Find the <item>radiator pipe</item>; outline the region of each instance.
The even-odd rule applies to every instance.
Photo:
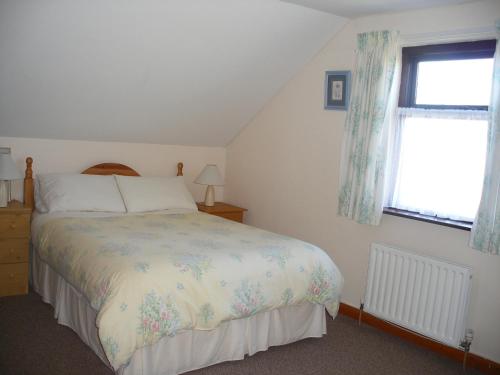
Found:
[[[467,363],[467,356],[469,352],[470,348],[470,344],[466,344],[464,348],[463,366],[463,370],[466,371]]]
[[[358,324],[360,327],[362,320],[362,315],[364,307],[364,303],[360,303],[359,313],[358,320]]]
[[[461,343],[461,345],[464,349],[463,368],[464,371],[466,371],[467,363],[467,358],[473,338],[473,330],[471,329],[467,329],[466,332],[464,340]]]

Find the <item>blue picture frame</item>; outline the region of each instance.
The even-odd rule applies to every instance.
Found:
[[[326,71],[325,75],[324,102],[324,108],[328,110],[339,110],[346,111],[348,107],[349,102],[351,78],[351,71]]]

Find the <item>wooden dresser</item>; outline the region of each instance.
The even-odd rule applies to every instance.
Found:
[[[198,210],[203,212],[221,217],[242,223],[243,221],[243,214],[247,209],[231,205],[226,203],[220,202],[215,202],[214,206],[206,206],[201,202],[197,202]]]
[[[0,208],[0,296],[5,296],[21,294],[26,294],[28,290],[29,246],[31,209],[25,207],[19,202],[10,202],[8,207]]]

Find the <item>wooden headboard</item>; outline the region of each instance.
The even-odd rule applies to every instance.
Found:
[[[112,163],[103,163],[101,164],[95,165],[83,171],[82,174],[99,175],[114,175],[112,174],[127,176],[140,176],[135,170],[127,166],[122,164]]]
[[[100,163],[84,170],[81,174],[102,175],[109,175],[140,176],[135,170],[125,165],[117,163]],[[33,159],[29,156],[26,160],[26,166],[24,182],[24,205],[33,209],[35,208],[34,195],[33,170],[32,169]],[[177,176],[183,176],[183,163],[179,162],[177,165]]]

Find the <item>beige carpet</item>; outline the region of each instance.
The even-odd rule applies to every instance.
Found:
[[[358,327],[356,321],[340,315],[334,320],[328,319],[328,334],[320,339],[310,339],[280,347],[275,347],[240,361],[224,363],[188,373],[189,375],[284,374],[316,375],[331,374],[401,374],[408,375],[417,374],[436,375],[459,374],[463,373],[460,364],[396,338],[368,326]],[[88,347],[82,343],[75,333],[68,328],[57,324],[53,317],[53,310],[51,306],[43,303],[37,293],[31,292],[26,296],[8,297],[0,298],[0,375],[19,374],[60,374],[69,375],[76,374],[95,375],[112,373]],[[478,374],[474,370],[468,374]]]

